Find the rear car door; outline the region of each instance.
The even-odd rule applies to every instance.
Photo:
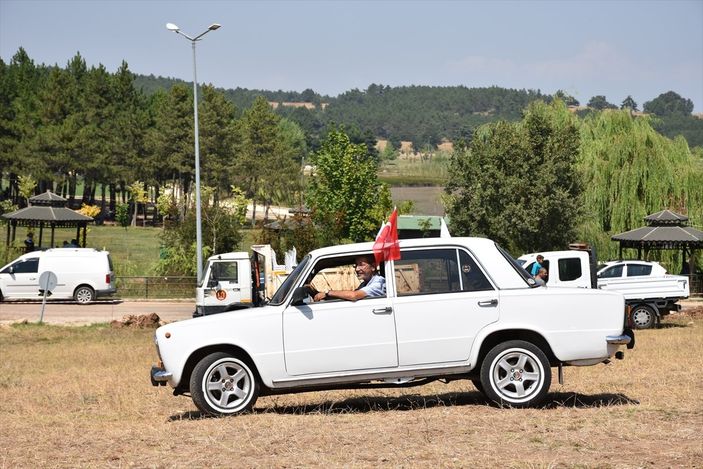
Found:
[[[393,302],[397,331],[399,366],[407,366],[459,362],[467,360],[477,333],[487,325],[499,319],[499,293],[472,254],[463,248],[449,247],[405,249],[401,253],[401,259],[393,262],[396,292]]]

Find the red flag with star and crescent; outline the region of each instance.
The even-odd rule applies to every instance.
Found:
[[[388,222],[383,225],[376,238],[373,247],[374,256],[377,264],[378,265],[387,260],[398,260],[401,258],[398,238],[397,225],[397,208],[395,208],[389,218]]]

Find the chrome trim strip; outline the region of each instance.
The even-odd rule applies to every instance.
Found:
[[[417,378],[437,375],[460,374],[468,373],[473,367],[469,365],[463,364],[440,367],[422,368],[419,369],[406,367],[402,369],[395,368],[383,371],[371,372],[347,372],[340,374],[315,375],[272,380],[273,387],[278,388],[298,387],[331,384],[353,383],[394,378],[406,378],[410,376]]]

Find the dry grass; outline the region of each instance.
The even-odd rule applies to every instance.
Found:
[[[254,414],[228,418],[203,418],[187,397],[172,398],[169,389],[151,387],[147,374],[154,357],[150,331],[95,327],[17,326],[0,328],[0,467],[207,467],[219,465],[246,467],[373,466],[513,467],[518,468],[575,467],[700,467],[703,456],[703,415],[701,402],[703,359],[703,317],[680,314],[667,320],[662,329],[639,332],[636,348],[611,365],[566,369],[565,385],[553,384],[545,408],[524,410],[500,409],[489,406],[469,382],[439,383],[404,390],[336,391],[260,398]]]

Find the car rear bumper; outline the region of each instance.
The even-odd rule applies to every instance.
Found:
[[[114,295],[117,291],[116,287],[112,286],[106,289],[97,290],[95,291],[96,297],[97,298]]]
[[[607,336],[606,340],[609,345],[626,345],[628,349],[634,348],[635,342],[634,332],[630,329],[625,329],[622,334],[618,335],[611,336]]]

